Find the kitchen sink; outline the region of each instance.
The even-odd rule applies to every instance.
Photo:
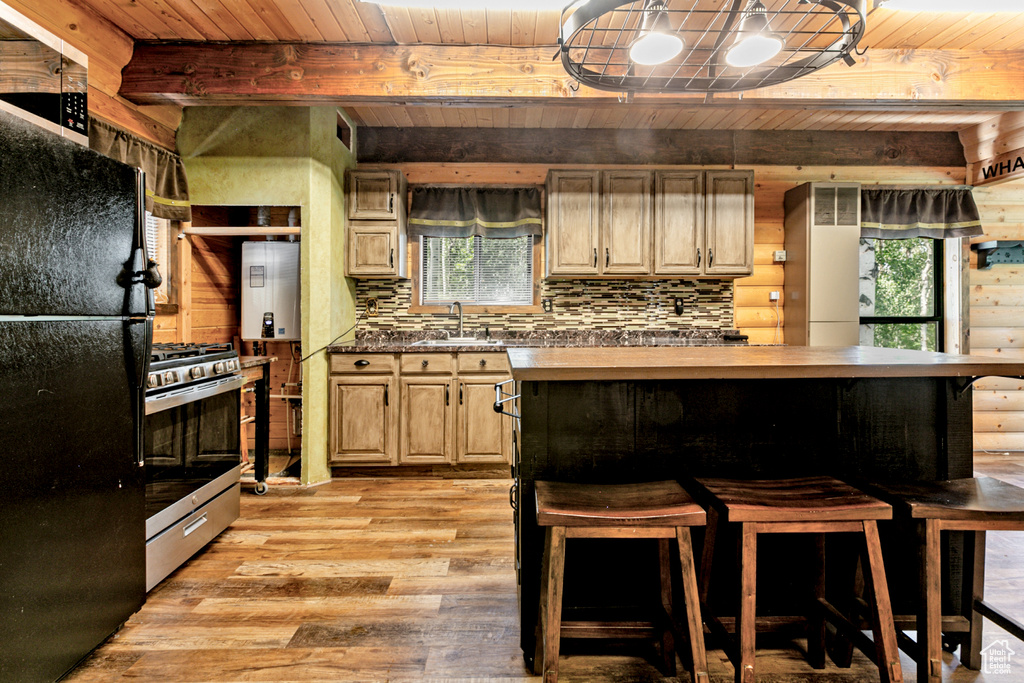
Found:
[[[493,340],[470,338],[450,338],[446,339],[433,339],[421,340],[413,343],[412,346],[498,346],[503,345],[503,340]]]

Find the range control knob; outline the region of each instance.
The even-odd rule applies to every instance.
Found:
[[[190,371],[190,375],[192,379],[197,379],[201,378],[205,376],[205,372],[204,368],[200,366],[195,366]]]
[[[147,388],[155,388],[161,386],[161,378],[159,374],[150,374],[147,379]]]
[[[226,370],[226,366],[224,362],[216,362],[213,367],[213,374],[223,374]]]
[[[163,374],[162,383],[165,385],[174,383],[178,381],[178,377],[176,372],[172,371],[168,371]]]

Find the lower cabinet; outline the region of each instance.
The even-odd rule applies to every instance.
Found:
[[[330,381],[330,462],[339,465],[398,465],[464,463],[510,463],[512,444],[511,417],[494,412],[494,384],[510,379],[508,359],[504,353],[448,353],[369,354],[358,359],[352,354],[335,354],[331,371],[342,370],[343,374],[332,374]],[[364,360],[370,360],[364,365],[356,365]]]
[[[331,416],[329,454],[331,462],[337,464],[394,464],[396,460],[396,430],[393,389],[394,377],[389,374],[356,376],[332,375],[330,381],[330,408]]]

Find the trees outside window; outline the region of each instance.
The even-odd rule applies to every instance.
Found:
[[[868,346],[933,351],[942,351],[943,294],[942,241],[924,237],[900,240],[864,239],[860,240],[860,345]]]
[[[422,237],[421,303],[425,305],[450,303],[456,301],[466,304],[489,305],[529,305],[533,303],[533,236],[509,238],[489,238],[475,236],[463,238],[441,237]]]

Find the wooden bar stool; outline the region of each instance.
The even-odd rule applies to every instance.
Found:
[[[635,484],[593,485],[536,481],[537,524],[546,528],[534,673],[543,676],[544,683],[556,683],[558,674],[560,637],[636,637],[631,628],[614,628],[614,622],[575,622],[563,624],[561,618],[565,541],[569,538],[659,539],[661,598],[670,629],[662,629],[662,653],[669,676],[675,674],[675,655],[671,630],[682,636],[673,614],[669,546],[670,539],[677,539],[682,572],[682,579],[693,682],[708,682],[707,665],[689,526],[704,526],[705,512],[676,481],[667,481]]]
[[[755,625],[757,536],[766,533],[808,533],[817,535],[816,580],[814,588],[816,604],[808,618],[808,655],[813,668],[825,668],[825,619],[833,622],[852,641],[877,663],[882,682],[896,683],[903,679],[877,528],[877,520],[891,519],[892,511],[889,505],[833,478],[824,476],[777,480],[741,480],[698,478],[693,489],[694,496],[708,508],[709,517],[701,565],[701,596],[704,618],[714,634],[727,642],[726,653],[734,663],[736,683],[755,683]],[[863,534],[868,562],[872,602],[874,643],[826,600],[824,586],[824,533],[853,532]],[[735,637],[729,633],[719,618],[708,611],[707,604],[716,536],[728,523],[739,526],[740,564],[739,608]]]
[[[1024,640],[1024,625],[999,612],[984,602],[985,534],[986,530],[1024,530],[1024,489],[992,478],[980,477],[921,483],[893,485],[873,485],[868,489],[892,505],[896,518],[913,523],[919,555],[920,590],[916,620],[917,643],[900,632],[900,645],[918,662],[918,682],[923,683],[940,683],[942,667],[942,632],[963,632],[961,660],[969,669],[981,669],[982,620],[988,618],[1020,640]],[[960,617],[943,617],[941,602],[941,561],[940,534],[946,531],[965,531],[964,590]]]

